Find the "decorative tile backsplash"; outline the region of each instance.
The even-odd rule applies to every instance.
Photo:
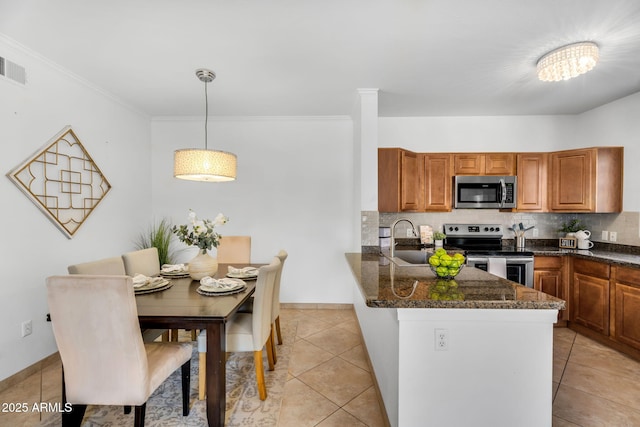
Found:
[[[539,239],[556,239],[564,234],[557,231],[563,224],[573,219],[579,219],[591,232],[593,242],[602,242],[602,231],[616,232],[617,238],[615,243],[623,245],[640,246],[640,212],[627,212],[611,214],[568,214],[546,213],[504,213],[497,210],[485,210],[459,209],[451,212],[441,213],[380,213],[376,211],[361,211],[361,238],[362,246],[378,246],[378,226],[390,226],[397,218],[408,218],[417,228],[421,225],[430,225],[436,230],[442,230],[442,225],[446,223],[494,223],[503,225],[505,229],[504,238],[511,238],[514,234],[506,229],[511,225],[522,222],[525,227],[535,226],[535,230],[528,231],[525,237]],[[403,221],[396,227],[396,236],[404,236],[409,225]]]

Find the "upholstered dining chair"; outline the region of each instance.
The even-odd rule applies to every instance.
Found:
[[[104,275],[126,275],[125,268],[122,258],[118,256],[119,257],[111,257],[79,264],[71,265],[67,267],[69,274],[81,274]]]
[[[52,327],[63,366],[63,403],[71,403],[72,411],[63,413],[63,426],[72,425],[80,426],[87,405],[102,405],[135,406],[134,426],[143,426],[147,399],[178,367],[182,369],[183,416],[189,414],[190,365],[192,346],[188,343],[173,343],[165,342],[143,343],[137,313],[137,309],[131,276],[88,275],[50,276],[46,281],[48,302],[51,313]]]
[[[100,275],[127,275],[123,256],[118,257],[112,257],[68,266],[67,271],[71,274]],[[160,336],[163,336],[163,340],[168,341],[169,335],[167,330],[157,329],[144,329],[142,332],[143,340],[146,342],[151,342],[155,340]]]
[[[228,320],[226,327],[226,352],[253,352],[257,385],[260,399],[265,400],[267,396],[266,386],[264,376],[264,369],[262,357],[264,348],[266,350],[269,370],[274,370],[271,318],[273,292],[277,273],[281,263],[278,258],[274,257],[273,261],[268,265],[260,267],[257,280],[252,313],[237,313]],[[204,398],[204,378],[207,372],[203,368],[203,353],[200,353],[200,359],[199,374],[201,378],[199,383],[200,391],[200,399]],[[206,350],[206,329],[200,332],[198,343],[199,351]]]
[[[272,327],[277,337],[277,342],[280,346],[283,342],[280,324],[280,284],[284,263],[288,256],[288,253],[284,250],[280,250],[276,256],[278,257],[281,263],[277,274],[274,286],[272,309]],[[253,311],[253,297],[239,308],[238,312],[249,313]],[[274,363],[277,363],[277,353],[274,338],[272,334],[273,355]]]
[[[160,274],[160,265],[157,247],[152,247],[122,254],[122,258],[124,265],[126,274],[133,277],[137,274],[142,274],[149,277],[153,277]]]
[[[218,263],[228,264],[237,263],[247,264],[251,262],[251,236],[223,236],[221,239],[217,248],[217,259]]]

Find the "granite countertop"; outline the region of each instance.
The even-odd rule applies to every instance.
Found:
[[[611,264],[633,268],[640,268],[640,255],[635,253],[620,252],[603,248],[595,247],[589,250],[569,249],[563,249],[552,246],[538,246],[534,245],[525,249],[533,252],[535,256],[560,256],[569,255],[577,258],[586,259],[603,262]]]
[[[472,267],[465,267],[453,281],[447,281],[437,278],[427,266],[398,266],[384,256],[376,254],[360,253],[347,253],[346,257],[368,306],[382,308],[462,308],[485,309],[564,309],[565,301]]]

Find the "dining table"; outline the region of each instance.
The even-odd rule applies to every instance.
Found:
[[[206,410],[209,427],[223,426],[225,421],[226,391],[226,368],[225,358],[226,336],[225,327],[227,321],[251,296],[255,292],[256,280],[245,280],[247,287],[240,292],[229,295],[204,296],[197,292],[200,281],[189,278],[170,278],[172,287],[158,292],[136,295],[138,315],[141,328],[168,329],[206,330],[207,338],[206,369]],[[230,264],[219,264],[214,278],[224,278]],[[232,267],[241,268],[252,266],[257,268],[264,264],[236,264]]]

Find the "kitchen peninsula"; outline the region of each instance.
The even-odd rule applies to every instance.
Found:
[[[399,266],[386,257],[375,254],[347,253],[346,257],[355,277],[354,306],[391,426],[464,426],[469,425],[514,426],[550,426],[552,417],[553,326],[559,310],[564,308],[564,301],[473,268],[464,268],[456,278],[453,285],[438,280],[427,266]]]

